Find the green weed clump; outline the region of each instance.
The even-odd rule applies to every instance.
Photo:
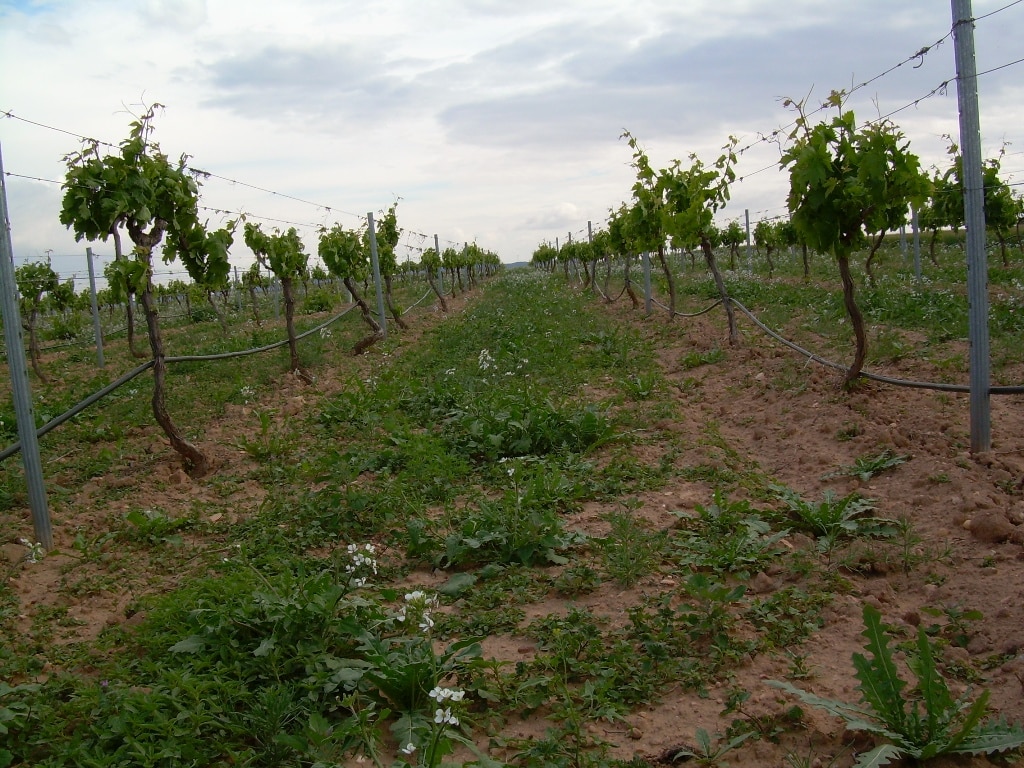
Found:
[[[0,686],[0,727],[6,739],[0,757],[4,765],[219,765],[230,759],[254,765],[332,764],[351,754],[362,754],[379,764],[386,738],[405,755],[421,754],[424,765],[435,766],[458,744],[471,744],[463,719],[473,694],[451,682],[471,669],[482,654],[474,638],[458,640],[438,649],[432,636],[437,597],[418,590],[401,596],[389,590],[373,591],[378,565],[375,546],[352,544],[338,551],[324,567],[260,573],[241,556],[225,565],[225,573],[158,600],[130,643],[136,648],[135,660],[103,670],[93,679],[59,675],[40,685]],[[79,722],[72,739],[63,729],[67,721]]]
[[[793,694],[809,705],[818,707],[845,720],[847,729],[869,732],[887,741],[859,756],[855,765],[861,768],[883,765],[905,756],[922,761],[945,754],[995,754],[1024,746],[1024,726],[1002,720],[986,720],[989,695],[987,690],[972,701],[968,693],[955,699],[937,668],[933,646],[924,628],[919,628],[916,647],[908,653],[907,663],[917,682],[912,687],[900,676],[888,643],[892,629],[882,622],[880,611],[866,603],[863,610],[867,655],[853,653],[853,661],[863,700],[863,707],[823,698],[784,682],[770,681],[769,684]]]

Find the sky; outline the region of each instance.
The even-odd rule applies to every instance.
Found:
[[[361,0],[0,0],[0,122],[0,138],[15,264],[50,258],[59,274],[85,281],[85,247],[91,245],[101,264],[113,257],[113,244],[79,242],[59,221],[66,156],[81,149],[84,136],[116,145],[127,136],[132,117],[159,102],[153,138],[173,160],[187,152],[191,166],[212,173],[201,188],[202,215],[214,227],[242,213],[268,231],[296,226],[311,257],[316,255],[318,226],[359,227],[365,215],[398,203],[398,224],[405,230],[397,256],[415,259],[437,234],[442,247],[473,241],[508,262],[528,260],[540,243],[584,237],[630,196],[635,173],[623,131],[635,135],[657,169],[693,154],[711,165],[731,134],[743,149],[730,202],[718,222],[784,216],[789,177],[777,167],[784,138],[795,116],[785,99],[819,105],[833,89],[852,91],[845,105],[863,121],[890,114],[926,168],[946,168],[949,140],[960,141],[951,5],[928,0]],[[973,0],[983,157],[1002,157],[1003,177],[1014,184],[1024,178],[1024,4],[1018,0]],[[241,271],[254,261],[238,236],[231,263]],[[157,264],[158,276],[186,278],[182,266]]]

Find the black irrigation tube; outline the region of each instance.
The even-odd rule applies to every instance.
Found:
[[[49,421],[37,429],[37,436],[41,437],[74,417],[99,400],[153,366],[155,361],[150,360],[123,375],[116,380],[91,395],[62,414]],[[233,352],[207,355],[194,355],[170,357],[164,358],[167,364],[187,362],[220,360],[249,355],[272,350],[288,343],[288,338],[266,346]],[[300,340],[308,336],[321,331],[341,318],[356,307],[352,305],[323,323],[296,336],[296,340]],[[21,450],[21,444],[19,440],[0,452],[0,463]]]
[[[64,413],[51,420],[37,429],[37,437],[41,437],[72,418],[100,399],[137,376],[154,365],[154,361],[150,360],[130,371],[79,403]],[[21,443],[19,441],[0,452],[0,462],[21,450]]]
[[[823,358],[785,338],[765,325],[737,299],[729,297],[730,301],[740,309],[755,325],[768,335],[784,345],[805,356],[810,360],[843,372],[848,371],[850,367]],[[858,375],[863,378],[881,383],[908,388],[928,389],[938,391],[970,394],[970,386],[953,384],[908,380],[862,371]],[[1024,394],[1024,385],[1014,385],[1010,386],[990,386],[988,390],[990,395]],[[723,302],[719,299],[706,308],[695,313],[675,313],[675,316],[686,318],[697,317],[710,311]],[[669,311],[667,306],[652,298],[653,303]]]
[[[233,352],[206,355],[195,355],[171,357],[165,358],[168,364],[173,363],[218,360],[240,357],[272,350],[288,344],[288,338],[262,347]],[[320,331],[332,324],[354,309],[356,305],[352,305],[320,325],[312,328],[296,336],[296,340],[300,340]]]
[[[709,312],[722,303],[721,298],[706,308],[694,313],[690,313],[674,312],[673,317],[692,318],[700,316]],[[670,310],[670,308],[655,299],[652,299],[653,303],[666,310]],[[729,299],[735,303],[738,303],[733,299]]]
[[[424,301],[425,299],[433,293],[433,289],[428,289],[426,293],[422,297],[401,313],[403,316],[409,312]]]
[[[611,299],[608,295],[606,295],[602,289],[595,283],[595,287],[598,293],[604,298],[607,303],[613,303],[617,301],[625,294],[626,290],[625,285],[619,295],[615,299]]]
[[[823,358],[786,339],[765,325],[749,310],[733,297],[731,300],[757,327],[776,340],[813,361],[840,371],[848,371],[849,367]],[[947,384],[900,379],[862,371],[859,376],[882,383],[910,388],[929,389],[938,391],[962,393],[970,393],[970,387],[966,385]],[[1024,386],[995,386],[989,387],[989,394],[1024,394]]]

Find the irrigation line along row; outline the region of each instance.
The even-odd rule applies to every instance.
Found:
[[[65,343],[40,348],[40,352],[47,352],[62,349],[92,344],[91,339],[78,339]],[[110,338],[116,335],[127,331],[127,326],[123,326],[104,333],[104,338]],[[423,302],[431,293],[432,293],[429,289],[426,294],[418,300],[402,313],[404,315]],[[189,315],[182,314],[178,315],[161,315],[161,319],[177,319],[188,318]],[[0,352],[4,350],[4,345],[0,343]],[[301,338],[304,336],[300,336],[296,338]]]
[[[41,437],[74,417],[96,402],[153,366],[155,361],[150,360],[133,369],[111,383],[37,429],[36,434]],[[212,361],[246,356],[272,350],[288,344],[288,339],[260,347],[233,352],[204,355],[191,355],[167,357],[164,361],[168,364],[187,362]],[[340,319],[356,307],[352,305],[323,323],[296,336],[297,341],[319,332]],[[0,452],[0,462],[20,451],[22,442],[18,441]]]
[[[849,366],[826,359],[808,350],[785,338],[764,324],[737,299],[730,297],[729,300],[738,308],[762,331],[777,341],[815,362],[842,372],[848,371]],[[961,385],[903,379],[862,371],[860,376],[866,379],[900,387],[926,389],[939,391],[970,394],[971,390],[970,385]],[[1024,394],[1024,385],[1014,385],[1012,386],[990,386],[988,390],[989,394],[996,395]],[[722,303],[721,298],[704,309],[694,313],[675,313],[675,317],[690,318],[697,317],[710,311]],[[669,307],[652,298],[653,303],[668,311]]]
[[[401,313],[403,316],[409,312],[420,304],[429,296],[433,293],[432,289],[428,289],[426,293],[418,300]]]
[[[94,340],[90,338],[77,338],[65,343],[50,345],[51,346],[40,347],[40,352],[46,352],[80,346],[90,346],[94,344]],[[127,326],[125,325],[103,333],[103,337],[107,339],[119,334],[127,331]],[[180,314],[173,315],[161,315],[161,320],[189,318],[188,315]],[[6,345],[0,342],[0,353],[6,353]]]
[[[732,303],[738,307],[755,325],[771,337],[815,362],[840,371],[847,371],[849,367],[821,357],[788,340],[762,323],[756,316],[736,299],[731,298]],[[907,380],[862,371],[860,376],[867,379],[892,385],[911,388],[928,389],[947,392],[970,393],[969,385],[963,385]],[[990,394],[1024,394],[1024,386],[991,386],[988,390]]]
[[[698,317],[709,312],[716,307],[722,304],[722,300],[719,299],[705,309],[692,313],[674,312],[673,317],[688,318],[693,318]],[[655,304],[667,311],[671,311],[669,307],[663,304],[656,299],[652,299]],[[730,299],[733,303],[737,303],[734,299]]]

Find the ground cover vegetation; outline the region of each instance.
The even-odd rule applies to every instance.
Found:
[[[532,269],[492,277],[496,259],[471,245],[398,267],[395,204],[369,229],[323,228],[314,270],[295,233],[242,227],[260,262],[233,285],[226,265],[236,225],[211,233],[196,219],[199,174],[169,162],[150,139],[152,111],[135,123],[119,153],[102,157],[95,146],[71,156],[63,221],[81,237],[107,239],[126,229],[136,249],[110,273],[114,311],[142,300],[156,376],[134,380],[43,442],[58,540],[49,554],[20,533],[5,542],[0,604],[0,765],[409,766],[881,765],[903,759],[949,766],[1012,763],[1023,744],[1019,581],[1024,576],[1021,419],[1011,406],[997,406],[995,451],[969,455],[962,396],[870,385],[858,376],[867,365],[904,378],[961,382],[966,371],[964,265],[953,207],[960,166],[926,176],[894,124],[858,126],[835,93],[836,117],[811,127],[802,106],[781,163],[791,169],[790,222],[759,222],[755,253],[740,254],[741,232],[713,225],[735,182],[735,139],[710,167],[694,156],[658,171],[628,132],[637,178],[631,198],[591,240],[538,248]],[[74,294],[42,264],[19,275],[42,421],[110,381],[75,343]],[[992,268],[993,377],[998,384],[1024,381],[1019,349],[1024,274],[1010,253],[1021,248],[1008,217],[1021,206],[986,163],[999,261]],[[884,236],[905,221],[906,203],[921,205],[932,236],[924,275]],[[667,317],[640,312],[634,262],[641,251],[657,252],[654,293],[667,299]],[[24,527],[25,492],[10,460],[0,473],[0,513],[7,531]],[[853,363],[816,368],[735,311],[737,303],[815,354]],[[379,257],[393,333],[365,302],[370,249]],[[183,260],[193,284],[160,288],[151,279],[153,249],[163,244],[165,260]],[[215,364],[199,355],[257,347],[284,334],[289,350]],[[130,315],[127,344],[112,346],[112,370],[134,365]],[[37,338],[47,330],[72,346],[45,354]],[[402,317],[419,293],[431,303],[415,320]],[[323,323],[343,303],[359,310]],[[13,440],[13,418],[3,413],[0,425]],[[146,397],[163,436],[148,423]]]
[[[596,268],[513,272],[484,284],[464,266],[466,296],[449,256],[448,310],[420,311],[358,358],[349,354],[363,334],[355,313],[298,343],[299,363],[313,383],[297,379],[292,353],[170,366],[167,403],[214,459],[214,473],[188,478],[149,420],[147,378],[138,379],[43,440],[58,549],[45,555],[25,541],[25,495],[15,462],[2,465],[3,512],[5,578],[0,588],[0,765],[402,765],[637,766],[690,762],[706,765],[842,765],[914,757],[945,766],[1011,762],[1021,740],[1019,602],[1012,599],[1022,571],[1017,423],[1011,409],[999,411],[996,454],[983,460],[966,454],[965,404],[955,396],[863,386],[843,391],[840,374],[811,366],[740,320],[736,331],[722,315],[665,320],[601,298]],[[871,338],[866,362],[908,375],[961,381],[966,364],[962,252],[952,239],[917,283],[898,247],[881,247],[873,286],[858,286]],[[828,259],[782,247],[722,276],[731,294],[767,322],[820,354],[843,356],[852,334]],[[232,333],[225,336],[214,313],[164,324],[172,354],[235,350],[282,337],[271,301],[224,304]],[[1024,274],[1013,262],[992,267],[994,379],[1017,384],[1024,370],[1014,348]],[[36,390],[40,417],[60,411],[114,376],[93,367],[91,351],[73,348],[43,354],[42,365],[63,375]],[[720,281],[681,251],[665,251],[682,313],[720,298]],[[339,288],[308,286],[295,318],[301,331],[343,304]],[[395,284],[399,304],[412,305],[428,283],[412,273]],[[126,343],[111,344],[109,367],[133,365]],[[627,260],[618,260],[605,294],[623,292]],[[991,757],[947,756],[965,748]]]

